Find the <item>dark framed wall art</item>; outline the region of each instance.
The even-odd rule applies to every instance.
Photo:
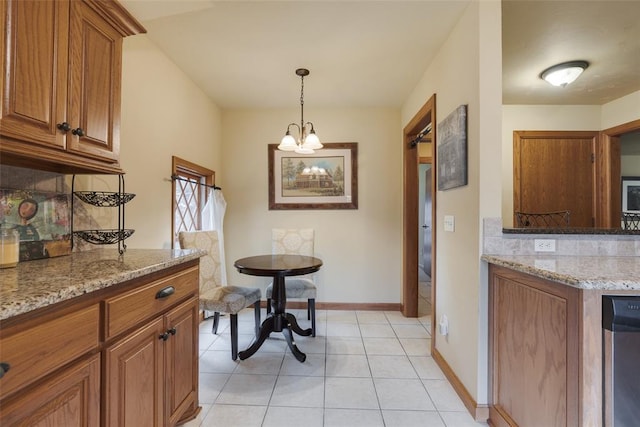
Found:
[[[317,151],[313,154],[300,154],[288,151],[281,151],[277,149],[277,144],[268,144],[269,210],[322,209],[358,209],[357,166],[357,143],[325,143],[323,149]]]

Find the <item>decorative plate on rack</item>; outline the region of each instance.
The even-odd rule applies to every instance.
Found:
[[[126,239],[132,235],[135,230],[131,229],[101,229],[99,230],[86,230],[74,231],[74,235],[75,235],[92,244],[114,244]]]
[[[99,207],[115,207],[128,202],[134,198],[136,194],[130,193],[107,192],[89,191],[74,192],[74,194],[84,202]]]

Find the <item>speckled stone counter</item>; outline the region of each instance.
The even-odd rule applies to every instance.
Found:
[[[114,285],[199,258],[205,253],[199,250],[129,249],[121,256],[116,249],[98,249],[92,251],[73,253],[72,255],[19,263],[16,268],[0,269],[0,321],[5,319]]]
[[[615,290],[637,290],[640,296],[640,257],[559,256],[541,255],[532,256],[516,255],[483,255],[482,260],[514,270],[582,289]]]

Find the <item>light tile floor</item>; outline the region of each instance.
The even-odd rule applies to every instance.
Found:
[[[430,355],[430,317],[404,318],[400,312],[360,311],[318,311],[317,315],[317,337],[295,337],[297,345],[308,356],[304,363],[298,362],[291,354],[282,335],[275,332],[252,357],[243,361],[231,361],[228,320],[222,317],[219,335],[211,335],[211,320],[203,322],[200,328],[200,382],[199,397],[202,410],[197,419],[187,423],[186,427],[207,426],[247,427],[256,426],[326,426],[468,427],[487,426],[474,421]],[[239,314],[240,350],[248,347],[253,339],[253,311],[248,309]],[[292,310],[303,328],[310,327],[304,310]]]

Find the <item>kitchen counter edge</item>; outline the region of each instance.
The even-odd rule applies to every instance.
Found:
[[[17,267],[0,270],[0,321],[118,284],[199,258],[206,253],[200,250],[160,249],[129,249],[121,256],[116,249],[97,249],[84,252],[79,252],[66,256],[19,263]]]
[[[489,263],[509,268],[517,271],[577,288],[589,290],[636,290],[640,292],[640,257],[610,256],[559,256],[511,255],[482,255],[481,259]]]

